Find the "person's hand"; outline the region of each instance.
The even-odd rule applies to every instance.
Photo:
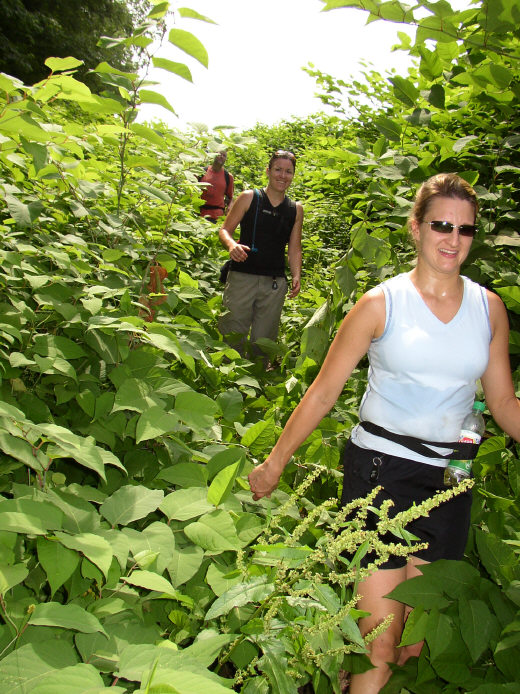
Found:
[[[247,246],[242,244],[236,244],[229,252],[230,258],[234,261],[239,262],[243,262],[247,259],[249,250],[251,249]]]
[[[275,470],[272,464],[271,465],[266,461],[259,465],[252,470],[248,477],[250,488],[253,494],[253,500],[256,501],[263,497],[269,498],[277,486],[281,475],[281,473]]]
[[[293,298],[297,296],[300,291],[301,287],[300,279],[298,278],[292,278],[292,282],[291,289],[289,292],[289,298]]]

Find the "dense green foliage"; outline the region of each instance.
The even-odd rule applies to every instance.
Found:
[[[91,87],[99,89],[100,83],[88,72],[110,56],[111,65],[122,70],[136,69],[138,60],[136,51],[122,45],[115,51],[98,44],[100,36],[125,37],[131,34],[145,17],[146,0],[59,0],[0,0],[0,71],[16,77],[26,84],[33,84],[47,77],[48,73],[43,61],[49,56],[62,57],[74,56],[84,62],[77,75]]]
[[[397,2],[326,2],[328,7],[355,6],[387,19],[419,24],[415,44],[402,37],[403,47],[418,57],[417,67],[405,77],[367,73],[365,83],[343,83],[315,71],[324,98],[338,113],[231,136],[202,130],[186,134],[135,122],[140,102],[169,104],[136,75],[100,63],[96,72],[118,96],[95,96],[75,76],[78,60],[49,59],[50,77],[35,88],[0,75],[0,308],[0,616],[0,686],[13,694],[101,692],[291,694],[340,692],[338,672],[367,667],[353,599],[359,558],[371,545],[382,560],[395,551],[361,528],[368,499],[357,502],[348,520],[337,508],[341,444],[354,422],[365,379],[364,363],[355,371],[336,406],[298,451],[272,499],[252,502],[245,475],[268,451],[285,420],[315,375],[333,332],[358,295],[387,276],[410,268],[413,258],[405,222],[415,187],[439,170],[458,171],[476,186],[482,205],[480,228],[465,273],[500,293],[510,311],[513,376],[518,384],[520,298],[517,233],[519,116],[518,65],[520,50],[515,3],[497,0],[455,14],[446,2],[421,3],[427,11],[421,21]],[[490,434],[475,464],[476,486],[471,535],[465,562],[436,562],[395,593],[413,607],[403,641],[427,640],[421,657],[396,670],[385,692],[518,692],[520,627],[519,513],[520,467],[517,448],[487,419]],[[281,344],[264,344],[280,361],[279,369],[268,373],[224,344],[215,327],[221,304],[217,273],[221,258],[214,227],[197,216],[200,175],[208,155],[223,143],[230,147],[229,163],[239,186],[259,185],[269,148],[287,147],[299,154],[294,194],[305,203],[304,289],[284,312]],[[168,39],[204,65],[208,57],[196,37],[176,27]],[[154,64],[189,79],[189,67],[153,56]],[[161,23],[169,4],[156,2],[148,22]],[[402,538],[410,515],[397,518],[389,529]],[[128,39],[128,46],[141,43],[138,32]],[[379,530],[390,527],[383,511]],[[185,8],[183,17],[203,19]]]

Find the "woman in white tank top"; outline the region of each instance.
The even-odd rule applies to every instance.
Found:
[[[249,480],[254,500],[271,495],[293,453],[303,443],[333,406],[356,365],[368,353],[370,364],[368,388],[362,400],[361,417],[397,433],[431,441],[456,441],[464,415],[471,410],[478,377],[484,390],[487,406],[496,423],[515,440],[520,441],[520,406],[513,387],[508,354],[508,318],[500,297],[460,276],[460,268],[468,255],[476,229],[477,199],[472,187],[456,174],[438,174],[421,185],[409,219],[409,228],[417,248],[417,264],[413,270],[365,293],[344,319],[318,375],[289,420],[268,458],[251,472]],[[389,661],[402,663],[411,655],[419,655],[422,643],[397,649],[408,610],[403,604],[384,597],[399,583],[420,573],[418,565],[439,557],[456,558],[449,554],[445,537],[432,520],[426,536],[434,535],[429,554],[409,556],[404,566],[380,568],[360,582],[358,607],[371,613],[359,622],[364,635],[393,613],[394,618],[389,628],[369,645],[374,670],[351,677],[350,694],[376,694],[390,677]],[[357,471],[368,479],[362,460],[389,460],[389,485],[399,490],[399,472],[406,467],[415,470],[415,479],[442,479],[443,458],[423,458],[392,442],[356,428],[348,449],[358,467],[345,471],[345,484],[357,485]],[[458,525],[468,528],[470,499],[458,507]],[[445,502],[443,523],[451,531],[449,502]],[[458,539],[462,554],[465,541],[465,529]],[[343,489],[347,496],[357,490]],[[467,518],[459,523],[461,511]],[[407,508],[415,501],[411,495]]]

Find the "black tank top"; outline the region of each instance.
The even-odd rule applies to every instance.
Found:
[[[278,206],[274,207],[263,189],[258,194],[255,190],[252,201],[240,224],[240,243],[250,247],[247,260],[239,263],[232,261],[231,270],[240,272],[277,277],[285,275],[285,249],[289,240],[296,216],[296,203],[287,197]]]

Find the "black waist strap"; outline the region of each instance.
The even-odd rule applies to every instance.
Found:
[[[405,447],[425,457],[432,458],[441,458],[459,460],[471,460],[476,457],[480,444],[469,443],[465,442],[444,442],[424,441],[411,436],[404,435],[391,432],[380,426],[368,421],[363,421],[358,424],[366,431],[374,435],[387,439]],[[452,453],[443,454],[432,451],[430,446],[453,449]]]
[[[205,204],[203,205],[202,205],[201,209],[222,209],[223,211],[224,207],[222,206],[218,206],[209,204]]]

